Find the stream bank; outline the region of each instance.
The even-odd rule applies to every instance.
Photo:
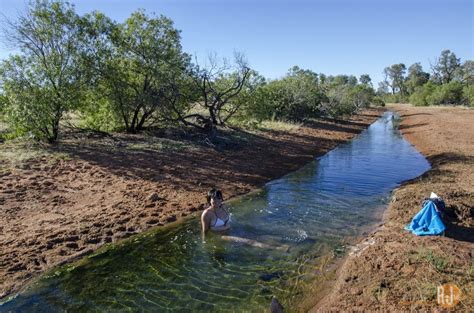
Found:
[[[474,123],[474,110],[460,107],[413,107],[409,105],[393,105],[388,108],[399,112],[402,118],[400,129],[405,138],[417,148],[431,163],[432,169],[420,177],[407,182],[393,192],[392,200],[384,215],[384,224],[361,243],[367,247],[349,256],[338,270],[329,292],[311,311],[315,312],[336,311],[443,311],[437,303],[437,286],[454,282],[461,290],[461,299],[455,310],[468,311],[474,307],[474,273],[473,262],[474,240]],[[421,208],[421,202],[433,191],[445,199],[447,207],[445,222],[447,228],[445,237],[418,237],[404,230],[404,227]]]
[[[129,241],[83,259],[80,263],[54,269],[13,300],[7,303],[1,309],[25,312],[131,310],[179,312],[190,310],[194,312],[225,311],[266,311],[272,294],[286,307],[294,311],[304,310],[299,299],[307,293],[306,287],[315,279],[325,278],[328,269],[334,266],[332,257],[344,254],[347,242],[381,221],[381,213],[386,206],[390,193],[402,181],[417,177],[429,169],[428,161],[402,137],[397,129],[398,119],[392,112],[386,112],[356,138],[335,148],[316,160],[289,174],[269,182],[258,192],[227,202],[232,219],[232,226],[224,235],[209,233],[202,241],[198,219],[193,219],[141,236],[135,236]],[[259,245],[243,245],[249,241]]]

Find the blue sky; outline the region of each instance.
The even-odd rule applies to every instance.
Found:
[[[275,78],[282,76],[294,65],[328,74],[352,74],[358,76],[364,73],[370,74],[375,84],[383,79],[382,70],[389,65],[402,62],[408,66],[415,62],[421,62],[426,71],[443,49],[452,49],[462,60],[474,59],[474,12],[472,0],[402,0],[398,1],[384,0],[283,1],[255,0],[201,0],[136,0],[132,1],[108,0],[76,0],[71,2],[75,4],[77,12],[81,14],[95,10],[101,11],[117,21],[124,21],[130,13],[139,8],[169,17],[175,22],[175,27],[182,31],[182,42],[184,50],[203,59],[209,52],[215,52],[220,56],[231,57],[234,50],[244,52],[251,66],[266,77]],[[26,3],[22,0],[0,0],[0,12],[13,19],[18,10],[24,9]],[[0,58],[4,58],[12,51],[1,45]]]

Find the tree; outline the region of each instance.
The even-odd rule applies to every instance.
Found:
[[[337,75],[335,76],[329,76],[328,79],[329,82],[334,85],[350,85],[354,86],[357,85],[357,79],[355,76],[351,75]]]
[[[403,98],[405,91],[405,87],[404,85],[406,68],[405,64],[401,63],[397,64],[394,64],[389,67],[384,68],[384,73],[386,77],[385,81],[392,91],[392,94],[399,92]]]
[[[209,64],[206,66],[195,65],[190,74],[191,79],[194,83],[194,87],[199,95],[198,101],[190,101],[190,105],[188,111],[197,106],[203,107],[208,114],[196,113],[183,114],[177,110],[174,110],[178,117],[179,121],[186,125],[190,125],[206,131],[214,138],[217,133],[217,126],[224,126],[229,119],[237,112],[243,103],[237,101],[233,101],[243,89],[251,73],[251,69],[248,67],[247,62],[242,54],[235,53],[234,58],[234,64],[230,64],[225,58],[220,62],[215,54],[208,57]]]
[[[100,14],[91,15],[87,17],[90,39],[96,44],[90,52],[90,58],[98,74],[100,83],[98,93],[104,93],[116,115],[123,121],[123,125],[128,132],[137,132],[163,118],[176,89],[172,84],[176,83],[183,74],[189,67],[189,56],[182,52],[180,41],[180,32],[174,28],[171,20],[163,16],[158,17],[148,16],[142,10],[133,13],[124,23],[120,24],[112,22]]]
[[[474,61],[470,60],[466,60],[458,69],[455,74],[455,78],[454,79],[464,84],[469,85],[473,85],[474,83]]]
[[[463,87],[461,83],[456,81],[452,81],[449,83],[441,85],[437,85],[435,89],[432,94],[427,97],[427,103],[431,105],[458,105],[463,103]]]
[[[370,74],[362,74],[359,79],[359,82],[362,84],[372,86],[372,81],[369,75]]]
[[[383,81],[378,83],[377,94],[382,95],[389,93],[389,86],[387,81],[386,79]]]
[[[260,122],[263,120],[271,118],[272,113],[266,105],[269,99],[266,88],[267,82],[265,78],[256,71],[252,70],[240,93],[233,101],[241,108],[235,115],[236,118],[241,121],[252,121],[253,118]]]
[[[90,73],[83,63],[83,53],[85,46],[78,17],[74,11],[74,7],[66,2],[56,1],[39,0],[30,3],[26,14],[19,17],[17,21],[7,21],[6,39],[21,50],[21,55],[13,56],[2,63],[0,73],[1,84],[6,98],[6,110],[9,121],[18,134],[29,132],[37,137],[46,139],[50,142],[57,141],[60,129],[60,122],[66,112],[80,105],[85,86],[90,79]]]
[[[435,91],[437,86],[431,81],[428,81],[428,82],[421,86],[416,87],[413,93],[411,94],[409,99],[410,103],[416,106],[426,106],[430,104],[428,100]]]
[[[408,93],[411,94],[415,91],[416,88],[424,85],[429,79],[429,73],[424,72],[422,67],[420,63],[419,62],[411,65],[408,69],[408,73],[407,78],[405,84],[407,88]]]
[[[456,57],[456,55],[448,49],[442,51],[440,56],[432,67],[433,75],[434,79],[439,83],[444,84],[451,82],[454,78],[456,72],[460,66],[460,59]]]

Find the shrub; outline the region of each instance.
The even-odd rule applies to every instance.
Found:
[[[451,82],[436,87],[433,93],[425,98],[428,104],[433,105],[450,104],[454,105],[458,104],[462,104],[463,96],[463,87],[461,83],[456,81],[451,81]]]
[[[383,101],[384,99],[385,103],[406,103],[408,100],[409,99],[405,96],[403,96],[399,93],[395,93],[397,94],[387,94],[383,96]]]
[[[107,99],[97,99],[94,95],[90,94],[90,97],[82,107],[80,112],[82,116],[82,118],[80,122],[80,126],[89,129],[108,132],[123,129],[122,121],[120,117],[114,109],[111,104]]]
[[[411,95],[409,99],[412,104],[416,106],[425,106],[429,105],[427,98],[431,96],[437,87],[431,82],[429,82],[424,85],[416,88],[414,93]]]
[[[474,105],[474,85],[468,85],[463,88],[463,102],[467,105],[473,107]]]
[[[374,98],[373,96],[371,103],[372,105],[384,107],[385,105],[385,103],[381,97],[377,96],[375,96]]]
[[[317,117],[320,113],[320,106],[323,95],[318,85],[316,77],[312,74],[305,71],[297,70],[293,70],[284,78],[260,84],[250,95],[244,93],[240,96],[241,100],[246,102],[244,109],[246,118],[254,118],[259,121],[268,120],[279,120],[300,121],[312,117]]]

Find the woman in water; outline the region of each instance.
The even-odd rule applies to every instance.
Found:
[[[208,230],[215,231],[224,231],[230,229],[230,215],[225,206],[222,202],[223,200],[222,194],[220,190],[212,189],[207,193],[207,200],[209,207],[202,212],[201,221],[203,240],[205,234]],[[260,248],[281,250],[288,253],[289,246],[285,245],[279,246],[275,246],[267,244],[252,239],[223,235],[221,237],[223,240],[252,246]]]
[[[222,194],[220,190],[213,189],[208,192],[207,200],[209,207],[203,211],[201,218],[202,231],[204,235],[208,230],[217,231],[222,231],[226,230],[230,228],[230,215],[225,206],[222,202],[223,200]]]

